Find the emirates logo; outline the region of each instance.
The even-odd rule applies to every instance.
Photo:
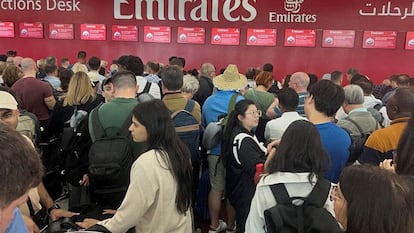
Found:
[[[285,0],[285,5],[284,7],[286,11],[294,13],[298,13],[300,11],[301,7],[301,4],[305,1],[303,0]]]

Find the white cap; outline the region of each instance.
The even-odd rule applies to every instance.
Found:
[[[18,105],[17,102],[13,96],[9,93],[5,91],[0,91],[0,109],[5,109],[16,110]]]

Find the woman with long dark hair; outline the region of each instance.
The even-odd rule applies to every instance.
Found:
[[[138,104],[132,111],[132,123],[129,129],[135,142],[146,142],[146,151],[132,164],[129,186],[123,202],[112,218],[99,222],[87,218],[80,226],[87,227],[94,223],[98,224],[90,229],[116,233],[122,233],[135,226],[136,232],[174,232],[179,233],[192,231],[190,208],[192,196],[192,171],[190,155],[188,149],[179,139],[174,128],[169,111],[161,100],[152,100]]]
[[[266,148],[260,144],[253,131],[258,125],[261,112],[252,100],[245,99],[240,101],[235,105],[235,109],[230,113],[224,134],[222,158],[226,166],[226,188],[229,200],[231,204],[235,209],[236,213],[236,224],[237,222],[236,232],[244,233],[244,227],[250,208],[250,204],[254,194],[256,186],[254,180],[256,165],[265,162]]]
[[[246,232],[251,233],[264,233],[266,229],[264,215],[264,211],[276,205],[276,201],[269,186],[276,184],[284,184],[289,196],[302,197],[307,197],[319,179],[323,179],[323,173],[329,165],[329,157],[323,146],[317,128],[311,123],[304,120],[299,120],[292,123],[287,129],[283,135],[275,153],[270,153],[266,162],[265,170],[268,174],[264,175],[258,184],[252,201],[250,210],[246,225]],[[333,214],[333,204],[327,195],[324,207]]]
[[[341,174],[339,181],[338,186],[332,194],[336,219],[341,223],[346,233],[364,233],[368,232],[383,233],[412,233],[414,228],[413,223],[413,203],[409,200],[412,193],[402,177],[374,166],[358,165],[345,168]]]

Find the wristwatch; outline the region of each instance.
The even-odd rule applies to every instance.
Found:
[[[48,216],[49,214],[50,216],[50,212],[55,209],[60,209],[61,208],[60,205],[59,205],[55,203],[51,206],[51,207],[47,209]]]

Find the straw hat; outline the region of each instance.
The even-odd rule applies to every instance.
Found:
[[[244,75],[239,73],[238,70],[237,66],[233,64],[229,64],[223,74],[217,76],[213,79],[213,83],[215,87],[221,90],[238,90],[246,87],[247,83],[247,79]]]

